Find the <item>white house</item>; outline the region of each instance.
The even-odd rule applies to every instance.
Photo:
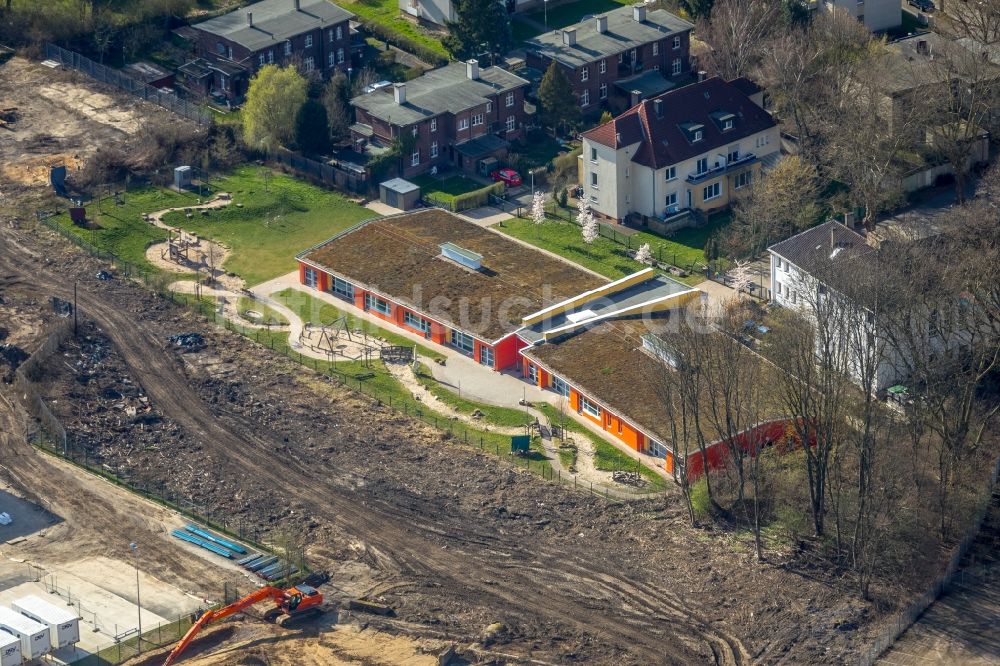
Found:
[[[712,78],[643,101],[606,123],[584,133],[579,166],[580,183],[595,212],[607,218],[623,220],[631,214],[662,220],[684,209],[710,211],[728,206],[734,193],[750,184],[762,167],[772,165],[780,156],[779,132],[775,122],[762,107],[762,90],[746,78],[727,82],[718,78]]]
[[[863,24],[871,31],[883,31],[898,27],[902,24],[902,11],[900,3],[896,0],[823,0],[818,6],[828,11],[838,10],[846,13]]]

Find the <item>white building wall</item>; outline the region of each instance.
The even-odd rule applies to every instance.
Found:
[[[584,171],[581,180],[585,196],[589,198],[593,210],[603,215],[616,219],[623,219],[628,212],[627,203],[632,201],[632,178],[636,167],[626,155],[634,154],[635,145],[617,150],[597,143],[593,143],[584,138],[581,164]],[[597,177],[597,185],[592,184],[594,173]],[[624,177],[627,168],[629,172],[629,178]],[[591,157],[596,150],[596,161]]]
[[[870,31],[882,31],[901,26],[902,9],[900,3],[894,0],[827,0],[821,5],[829,11],[835,8],[844,12],[856,19],[863,17],[864,24]]]

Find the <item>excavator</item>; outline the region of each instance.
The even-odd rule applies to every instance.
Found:
[[[167,657],[164,666],[169,666],[174,663],[202,629],[210,623],[223,619],[263,601],[270,600],[276,605],[264,613],[264,619],[283,627],[317,616],[327,611],[322,593],[309,585],[301,584],[287,589],[270,586],[263,587],[225,607],[205,612],[191,627]]]

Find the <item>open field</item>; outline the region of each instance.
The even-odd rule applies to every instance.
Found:
[[[355,0],[351,2],[344,2],[344,8],[355,13],[360,17],[372,20],[387,29],[397,33],[415,42],[441,56],[450,59],[450,55],[441,43],[440,36],[401,16],[398,3],[394,0]]]
[[[746,569],[747,560],[686,527],[681,507],[661,502],[615,505],[564,490],[475,451],[440,445],[448,436],[273,356],[251,342],[202,323],[197,317],[122,280],[103,282],[93,279],[98,263],[39,233],[29,235],[3,228],[0,272],[33,281],[41,298],[69,295],[78,279],[81,314],[101,327],[132,381],[141,385],[150,405],[177,433],[158,449],[130,448],[131,433],[102,428],[101,450],[123,473],[138,475],[174,494],[186,493],[198,504],[266,530],[299,524],[312,565],[379,579],[383,598],[412,629],[466,643],[477,640],[485,626],[499,621],[507,627],[493,650],[554,662],[574,660],[595,664],[695,663],[709,661],[732,664],[779,658],[803,663],[847,657],[870,629],[871,617],[831,578],[801,577],[785,567],[787,555],[775,550],[768,565],[753,566],[756,594],[733,571]],[[181,355],[162,346],[166,334],[200,331],[209,343],[203,352]],[[58,259],[59,277],[32,253]],[[177,473],[177,469],[214,470],[210,478]],[[858,625],[851,632],[832,629],[847,618]],[[74,437],[93,417],[81,415],[73,430]]]

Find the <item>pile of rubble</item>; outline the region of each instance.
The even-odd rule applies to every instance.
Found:
[[[173,346],[181,349],[185,351],[198,351],[205,348],[205,342],[203,336],[198,333],[184,333],[167,337],[168,342]]]

